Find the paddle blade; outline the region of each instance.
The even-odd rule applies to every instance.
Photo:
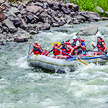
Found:
[[[83,61],[76,58],[76,60],[77,60],[84,64],[88,66],[88,64],[84,62]]]
[[[27,63],[29,59],[29,55],[27,58]]]
[[[29,46],[28,55],[30,53],[31,43]],[[29,59],[29,55],[27,58],[27,63]]]
[[[62,44],[58,42],[53,42],[52,45],[53,47],[55,43],[58,43],[56,44],[60,45]]]

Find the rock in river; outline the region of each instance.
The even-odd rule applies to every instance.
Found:
[[[91,26],[83,28],[78,32],[78,35],[86,36],[95,35],[98,31],[98,27],[93,25],[89,25]]]

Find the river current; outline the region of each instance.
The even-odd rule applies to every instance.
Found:
[[[27,62],[26,62],[29,45],[29,41],[30,42],[38,41],[42,46],[42,48],[46,48],[49,52],[52,48],[52,42],[63,42],[61,41],[70,39],[72,42],[72,38],[75,33],[79,31],[82,27],[86,27],[90,25],[90,24],[99,26],[98,27],[98,33],[94,36],[81,36],[82,39],[85,39],[85,42],[88,50],[92,50],[92,43],[96,44],[96,42],[97,36],[101,36],[105,41],[108,48],[108,27],[104,26],[108,25],[108,21],[99,21],[101,22],[84,23],[86,24],[75,25],[68,27],[52,28],[51,30],[47,31],[41,31],[40,33],[33,36],[33,39],[31,39],[27,42],[23,43],[8,42],[6,46],[0,46],[0,108],[108,108],[108,63],[101,65],[97,64],[97,65],[92,63],[87,66],[83,65],[83,64],[76,67],[74,71],[72,71],[68,68],[65,69],[66,73],[62,74],[61,74],[40,68],[35,68],[28,66]]]

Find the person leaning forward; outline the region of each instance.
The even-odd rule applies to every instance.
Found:
[[[73,52],[74,48],[71,47],[71,45],[66,45],[66,43],[64,42],[60,43],[63,44],[58,48],[62,50],[61,52],[60,50],[60,55],[56,56],[57,59],[66,59],[70,57],[70,56]],[[63,53],[66,52],[68,54]],[[63,51],[63,52],[62,53],[62,51]]]
[[[107,50],[107,48],[105,43],[104,40],[101,37],[97,37],[97,44],[96,45],[97,48],[99,48],[101,51],[98,52],[94,52],[93,55],[104,55],[104,53],[106,53]],[[92,46],[95,48],[92,43]],[[102,52],[101,52],[102,51]]]
[[[30,43],[33,47],[31,51],[28,56],[32,54],[33,51],[34,55],[41,54],[42,53],[42,49],[40,43],[39,45],[37,41],[35,41],[34,45],[31,41]]]

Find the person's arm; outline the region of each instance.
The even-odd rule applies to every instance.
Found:
[[[86,50],[86,46],[82,46],[81,44],[81,48],[84,50]]]
[[[49,56],[49,52],[47,50],[46,56],[50,57]]]
[[[41,45],[37,45],[33,44],[32,43],[33,47],[40,49],[41,49]]]
[[[30,43],[31,45],[36,48],[40,49],[41,47],[41,45],[38,46],[34,44],[31,42]]]
[[[104,51],[108,50],[107,49],[107,48],[104,42],[102,42],[103,47],[105,47]]]
[[[79,46],[75,46],[74,49],[77,49],[78,47]]]
[[[62,45],[58,47],[58,49],[61,49],[62,48]],[[56,48],[57,48],[57,47]]]
[[[71,53],[73,53],[74,48],[69,45],[67,45],[68,49],[71,49],[71,52],[68,54],[71,55]]]

